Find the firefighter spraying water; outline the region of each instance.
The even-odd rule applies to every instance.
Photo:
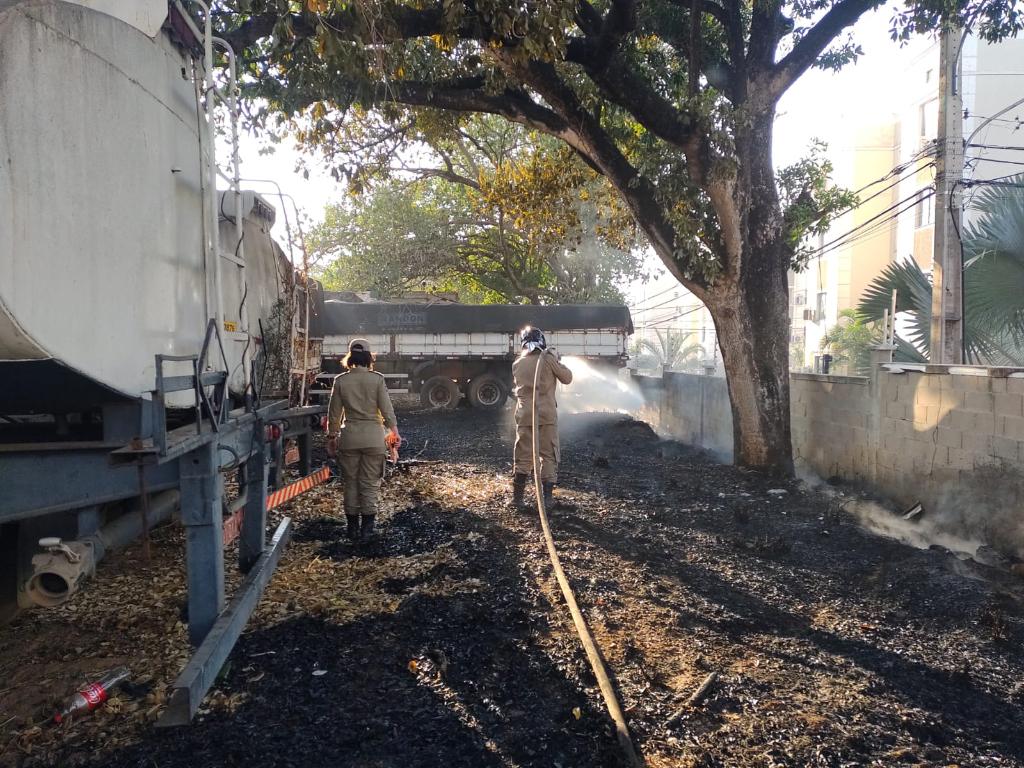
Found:
[[[539,473],[546,505],[550,508],[554,504],[553,493],[556,482],[560,452],[558,433],[556,391],[558,382],[568,386],[573,380],[572,371],[560,362],[557,351],[547,348],[545,336],[540,329],[528,326],[520,332],[521,354],[513,364],[514,391],[517,401],[515,413],[516,435],[514,450],[513,501],[516,508],[524,511],[527,507],[524,498],[527,481],[533,465],[534,423],[537,430],[537,448],[539,456]]]

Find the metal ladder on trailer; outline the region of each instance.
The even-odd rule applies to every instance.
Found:
[[[209,317],[215,320],[218,332],[230,340],[244,344],[241,363],[247,399],[251,390],[251,336],[248,316],[246,264],[244,242],[243,195],[241,188],[237,67],[235,53],[229,43],[213,34],[210,6],[203,0],[174,0],[175,5],[202,46],[204,125],[200,137],[200,153],[205,165],[202,181],[203,211],[207,271],[213,275],[212,292],[208,280],[207,310]],[[224,294],[221,259],[228,261],[239,273],[239,325],[224,318]],[[217,162],[215,134],[218,106],[226,109],[229,124],[230,172],[222,171]],[[234,242],[228,251],[221,252],[219,226],[221,218],[233,220],[224,210],[223,201],[231,197],[233,205]],[[214,78],[216,50],[221,51],[228,62],[228,82],[219,86]],[[191,4],[201,9],[204,29],[200,31],[183,4]],[[223,197],[217,190],[218,178],[227,184]]]

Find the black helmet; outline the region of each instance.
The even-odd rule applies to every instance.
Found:
[[[523,328],[520,334],[521,345],[524,349],[529,345],[536,345],[532,348],[546,349],[546,340],[544,334],[540,329],[529,326]]]

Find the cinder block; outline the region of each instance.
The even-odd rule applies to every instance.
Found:
[[[955,448],[949,448],[947,461],[943,463],[950,469],[969,470],[974,469],[974,455],[961,449]]]
[[[894,431],[883,436],[882,441],[882,445],[885,450],[891,452],[894,456],[900,452],[904,438],[903,436]]]
[[[1024,395],[1013,393],[998,393],[993,395],[994,409],[994,413],[998,416],[1024,416]],[[1001,381],[1005,383],[1006,379],[993,379],[993,382],[997,381]]]
[[[991,457],[992,453],[992,435],[983,433],[973,432],[963,432],[961,435],[961,447],[966,451],[976,454]]]
[[[902,419],[907,419],[907,405],[901,402],[892,401],[887,403],[886,404],[885,415],[891,418]]]
[[[1004,377],[993,377],[989,378],[990,388],[991,393],[1005,393],[1007,390],[1007,379]]]
[[[1021,441],[1003,436],[996,435],[992,437],[992,455],[999,459],[1003,459],[1008,461],[1017,462],[1021,460]]]
[[[926,386],[927,380],[923,380],[922,385],[918,386],[914,393],[914,402],[919,405],[927,406],[929,405],[938,406],[941,402],[941,394],[942,390],[938,387]]]
[[[990,392],[972,391],[965,391],[965,406],[966,410],[978,412],[992,412],[994,407],[994,397]]]
[[[952,375],[953,382],[952,389],[967,392],[982,392],[988,390],[988,377],[984,376],[964,375]]]
[[[915,405],[913,412],[913,422],[918,429],[925,427],[935,427],[939,422],[939,418],[940,408],[938,404],[933,405]]]
[[[940,408],[941,412],[945,413],[957,409],[963,408],[964,404],[965,396],[964,392],[951,389],[944,389],[941,393]]]
[[[1011,376],[1006,379],[1006,391],[1009,393],[1020,394],[1024,394],[1024,377],[1015,376]]]
[[[962,431],[953,428],[943,427],[937,427],[935,434],[935,444],[939,446],[962,448]]]
[[[964,431],[976,431],[991,434],[995,433],[995,417],[992,413],[958,410],[950,413],[943,421],[943,425]]]
[[[1008,437],[1017,440],[1024,440],[1024,418],[1009,416],[1005,416],[1001,418],[1001,426],[999,432],[1002,436]]]

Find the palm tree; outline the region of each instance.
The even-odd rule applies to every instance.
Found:
[[[966,358],[969,362],[1009,365],[1024,365],[1024,174],[1004,184],[992,185],[979,193],[974,207],[981,212],[977,221],[966,228],[963,235],[964,265],[964,337]],[[927,362],[930,345],[932,290],[930,279],[914,261],[890,265],[870,284],[858,306],[858,314],[867,321],[881,320],[885,310],[890,309],[892,290],[897,290],[897,312],[907,312],[909,317],[908,339],[897,338],[896,360],[912,362]]]
[[[670,329],[663,332],[659,330],[655,331],[657,340],[656,344],[648,339],[641,340],[639,347],[651,355],[656,361],[656,366],[666,370],[684,371],[689,370],[696,370],[705,355],[703,347],[699,344],[685,344],[690,334],[673,331]]]

